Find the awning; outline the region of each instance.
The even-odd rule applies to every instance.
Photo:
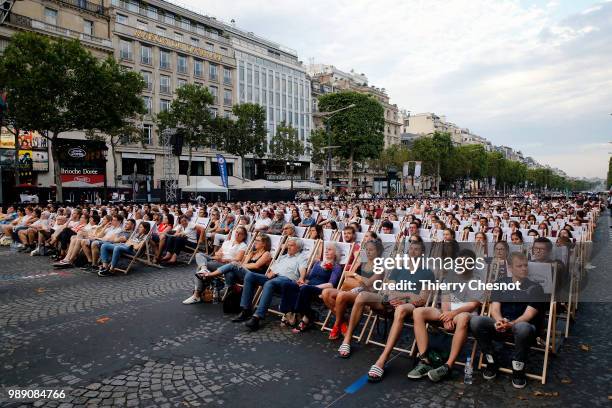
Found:
[[[185,187],[181,189],[184,192],[228,192],[227,188],[215,184],[211,181],[204,177],[199,177],[196,183]]]

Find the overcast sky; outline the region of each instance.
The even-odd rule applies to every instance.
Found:
[[[370,84],[387,89],[393,103],[412,112],[434,112],[498,145],[509,145],[542,163],[561,168],[571,176],[605,177],[612,136],[612,1],[564,0],[557,1],[481,0],[311,0],[307,2],[290,0],[171,0],[225,21],[235,20],[238,27],[295,49],[302,61],[329,64],[346,71],[353,69],[368,76]]]

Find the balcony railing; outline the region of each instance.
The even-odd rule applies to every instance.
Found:
[[[58,0],[59,2],[88,11],[94,13],[106,16],[109,16],[109,10],[101,4],[94,1],[84,0]]]
[[[96,37],[64,28],[41,21],[32,19],[22,15],[12,13],[11,12],[8,23],[17,26],[41,31],[72,39],[77,39],[83,42],[112,49],[113,47],[112,42],[108,39]]]

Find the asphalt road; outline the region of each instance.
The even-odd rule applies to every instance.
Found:
[[[327,341],[327,335],[316,330],[297,335],[279,326],[277,318],[268,318],[264,327],[257,333],[250,333],[223,314],[220,305],[204,304],[185,306],[180,303],[191,291],[193,267],[180,267],[161,270],[139,267],[127,276],[105,278],[77,269],[54,271],[48,259],[12,253],[4,247],[0,251],[0,406],[75,407],[79,406],[158,407],[224,406],[233,407],[377,407],[400,406],[423,407],[502,406],[609,406],[612,401],[612,325],[606,323],[612,314],[610,260],[612,252],[612,236],[608,216],[603,216],[599,226],[585,298],[595,300],[580,305],[577,321],[557,355],[552,358],[546,386],[530,379],[527,388],[517,391],[511,387],[509,375],[502,375],[488,383],[475,371],[473,385],[464,385],[462,369],[456,369],[451,379],[435,385],[428,380],[410,381],[405,375],[411,367],[411,361],[403,355],[394,355],[380,384],[363,383],[364,376],[381,349],[373,345],[354,345],[352,358],[346,360],[335,358],[339,343]],[[8,398],[9,389],[48,389],[65,391],[65,398],[17,400]]]

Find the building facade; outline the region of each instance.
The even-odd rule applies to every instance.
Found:
[[[310,172],[310,136],[313,125],[311,107],[310,82],[306,74],[306,69],[298,58],[296,51],[237,28],[232,24],[225,24],[224,28],[228,34],[235,53],[237,72],[237,84],[234,94],[238,103],[256,103],[264,107],[266,112],[267,143],[264,150],[268,153],[270,143],[281,122],[297,130],[297,134],[305,149],[305,153],[293,166],[294,178],[308,179]],[[245,161],[245,177],[250,178],[286,179],[290,176],[284,173],[285,163],[277,163],[265,157]]]
[[[115,57],[123,67],[141,73],[146,84],[143,96],[147,110],[142,123],[145,139],[144,144],[124,145],[120,146],[116,155],[118,170],[116,185],[132,185],[134,177],[143,189],[162,187],[164,174],[163,163],[163,150],[153,121],[156,114],[169,108],[178,88],[186,84],[194,83],[206,87],[215,97],[211,111],[212,115],[229,117],[235,100],[236,62],[231,42],[221,23],[213,19],[164,1],[110,0],[110,27]],[[188,146],[183,146],[183,151],[177,162],[179,188],[185,187],[189,177],[189,184],[196,184],[200,177],[206,177],[221,185],[216,159],[217,151],[209,148],[197,148],[192,151],[191,172],[188,176]],[[241,182],[236,176],[241,176],[241,163],[238,157],[225,155],[231,185]]]

